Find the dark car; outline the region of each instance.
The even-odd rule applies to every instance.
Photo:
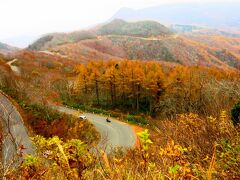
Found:
[[[107,118],[106,121],[106,122],[110,123],[111,121],[111,120]]]

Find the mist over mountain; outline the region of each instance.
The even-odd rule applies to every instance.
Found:
[[[136,10],[127,8],[123,8],[118,11],[111,19],[120,18],[126,20],[132,21],[143,20],[153,20],[158,21],[165,24],[179,24],[198,25],[212,27],[218,27],[225,28],[223,27],[234,28],[240,28],[240,13],[239,9],[240,5],[240,2],[235,2],[233,3],[205,3],[201,4],[197,3],[179,4],[168,4],[157,6]]]
[[[39,38],[40,35],[23,35],[21,36],[16,36],[2,39],[2,40],[0,41],[5,42],[10,45],[13,46],[21,48],[25,48],[26,47],[31,43],[32,43]]]
[[[7,45],[9,44],[1,43],[0,41],[0,54],[7,55],[11,53],[15,52],[19,49],[18,48]]]

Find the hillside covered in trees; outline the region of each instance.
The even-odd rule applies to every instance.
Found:
[[[131,22],[127,22],[120,19],[116,19],[111,22],[103,26],[97,30],[97,34],[104,35],[122,35],[140,37],[150,37],[165,36],[173,34],[168,28],[163,25],[160,24],[160,23],[153,21],[147,21]]]
[[[175,34],[168,28],[154,21],[142,21],[129,23],[125,21],[117,19],[107,24],[85,31],[78,31],[71,33],[57,33],[44,36],[28,47],[29,50],[42,51],[55,54],[69,58],[71,60],[76,60],[82,62],[87,62],[92,59],[104,60],[117,59],[148,60],[154,60],[162,62],[185,65],[197,65],[209,67],[215,67],[224,69],[229,68],[239,68],[240,62],[239,46],[240,42],[239,38],[217,34],[197,34],[192,32],[183,34]]]

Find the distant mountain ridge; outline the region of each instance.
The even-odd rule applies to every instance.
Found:
[[[119,18],[125,20],[131,21],[144,20],[154,20],[162,23],[169,24],[180,24],[197,25],[213,27],[233,27],[240,28],[240,2],[229,2],[225,3],[202,3],[172,4],[168,4],[151,7],[143,9],[135,10],[127,8],[123,8],[118,11],[111,19]]]
[[[240,36],[240,31],[238,32],[233,32],[229,31],[222,29],[224,30],[213,28],[209,28],[197,26],[191,25],[185,25],[173,24],[169,26],[169,27],[171,31],[179,34],[196,35],[208,35],[212,36],[217,35],[230,37],[234,37],[239,38]]]
[[[90,39],[94,39],[98,37],[96,36],[109,35],[125,35],[129,36],[142,37],[163,36],[172,35],[173,33],[166,27],[157,22],[151,21],[147,21],[131,22],[131,23],[124,21],[120,19],[116,19],[112,21],[111,22],[101,26],[94,29],[91,29],[87,31],[77,31],[70,33],[54,33],[46,35],[40,38],[28,47],[29,50],[45,50],[57,46],[70,43],[76,43],[83,40]]]
[[[111,22],[103,26],[98,30],[98,34],[103,35],[124,35],[140,37],[163,36],[168,35],[174,34],[168,29],[168,28],[161,24],[155,21],[145,21],[131,22],[127,22],[123,20],[119,19],[116,19]]]
[[[7,55],[11,53],[15,52],[19,49],[8,45],[4,43],[1,43],[0,41],[0,54]]]

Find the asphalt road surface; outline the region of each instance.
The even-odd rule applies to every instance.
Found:
[[[23,156],[27,154],[34,154],[35,150],[29,137],[27,131],[26,127],[25,127],[21,116],[18,111],[5,95],[1,92],[0,93],[0,123],[2,123],[3,129],[3,133],[4,137],[2,147],[2,155],[3,163],[4,167],[9,166],[15,158],[17,158],[21,148],[23,149],[21,151]]]
[[[111,152],[113,148],[121,147],[124,148],[131,148],[135,145],[136,137],[136,136],[132,128],[128,125],[115,120],[108,118],[112,121],[110,123],[106,122],[106,117],[103,116],[90,113],[84,113],[80,115],[82,115],[86,116],[88,120],[94,124],[98,132],[100,133],[101,137],[100,141],[98,145],[98,149],[102,149],[103,150],[107,153]],[[65,113],[74,115],[79,114],[79,111],[71,109],[71,108],[56,106],[58,107],[53,107],[56,109],[60,111]]]

